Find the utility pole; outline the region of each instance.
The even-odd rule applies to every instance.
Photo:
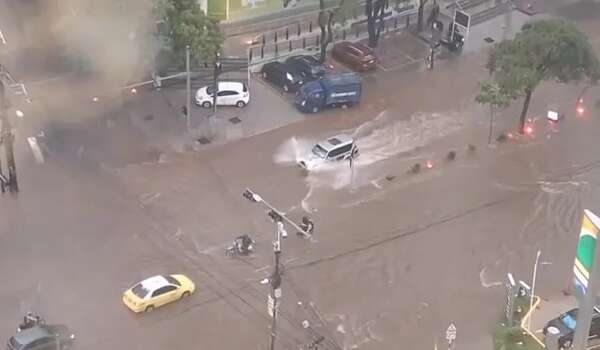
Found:
[[[190,127],[191,102],[191,90],[190,67],[190,46],[186,44],[186,101],[186,128],[189,133]]]
[[[0,139],[0,143],[4,145],[8,172],[8,179],[2,174],[0,174],[0,180],[2,183],[2,191],[4,192],[5,187],[8,187],[9,191],[14,193],[18,192],[18,186],[16,168],[13,146],[14,140],[14,136],[12,132],[12,129],[8,115],[6,110],[8,106],[8,100],[6,97],[4,83],[0,79],[0,120],[1,124]]]

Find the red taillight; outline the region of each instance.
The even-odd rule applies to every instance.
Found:
[[[433,162],[429,160],[426,162],[426,166],[428,169],[432,169],[433,167]]]
[[[527,126],[526,126],[524,130],[527,135],[532,135],[533,133],[533,127],[529,125]]]

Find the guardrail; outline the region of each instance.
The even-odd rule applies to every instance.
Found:
[[[276,60],[289,55],[305,51],[319,52],[321,44],[320,29],[313,34],[289,39],[272,43],[267,43],[249,46],[247,52],[249,65],[252,66]],[[359,41],[368,38],[368,32],[365,23],[352,24],[339,28],[333,30],[333,44],[339,41]],[[411,9],[385,19],[383,25],[382,34],[403,30],[409,27],[413,16],[417,14],[417,9]]]

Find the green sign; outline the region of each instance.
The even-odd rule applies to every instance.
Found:
[[[599,218],[589,210],[585,210],[584,214],[576,252],[576,256],[573,271],[574,269],[574,282],[578,294],[583,295],[587,292],[588,285],[596,251],[596,245],[598,233],[600,232],[600,218]]]

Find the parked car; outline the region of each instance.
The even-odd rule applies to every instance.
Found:
[[[324,163],[330,161],[336,161],[347,160],[351,157],[358,157],[359,152],[355,142],[350,136],[341,133],[340,135],[334,136],[318,143],[313,147],[309,156],[302,158],[297,162],[299,166],[309,171],[316,169]]]
[[[286,64],[279,62],[270,62],[263,65],[261,72],[262,78],[280,87],[286,92],[293,92],[298,90],[304,83],[304,79],[301,74],[292,67]]]
[[[125,305],[134,312],[151,311],[155,308],[177,300],[183,299],[191,294],[195,291],[195,285],[189,278],[184,275],[178,274],[173,275],[159,275],[148,278],[136,284],[136,285],[124,292],[122,299]]]
[[[291,67],[296,71],[300,73],[305,80],[314,80],[324,75],[329,71],[328,67],[313,56],[307,55],[296,55],[290,57],[286,59],[285,64]]]
[[[357,71],[368,71],[376,68],[377,60],[372,49],[362,43],[341,42],[334,44],[332,51],[332,57],[342,63]]]
[[[309,82],[300,89],[296,96],[295,104],[298,109],[303,112],[310,112],[315,113],[326,107],[345,106],[350,106],[359,102],[361,97],[362,85],[360,77],[355,73],[339,73],[325,76],[315,81]]]
[[[547,335],[549,327],[555,328],[553,333],[558,333],[558,344],[560,349],[569,349],[573,344],[573,338],[577,321],[578,308],[574,308],[562,314],[558,317],[549,321],[543,329],[543,334]],[[598,307],[595,307],[593,313],[589,336],[588,340],[600,337],[600,313]]]
[[[58,349],[63,350],[67,349],[73,343],[75,336],[68,328],[67,326],[61,325],[38,325],[33,327],[22,330],[13,336],[9,338],[7,345],[7,350],[54,350]]]
[[[218,83],[217,100],[217,105],[244,107],[249,103],[250,97],[248,87],[245,83],[241,82],[221,81]],[[198,89],[195,98],[197,105],[207,108],[211,107],[213,103],[214,86],[210,85]]]

